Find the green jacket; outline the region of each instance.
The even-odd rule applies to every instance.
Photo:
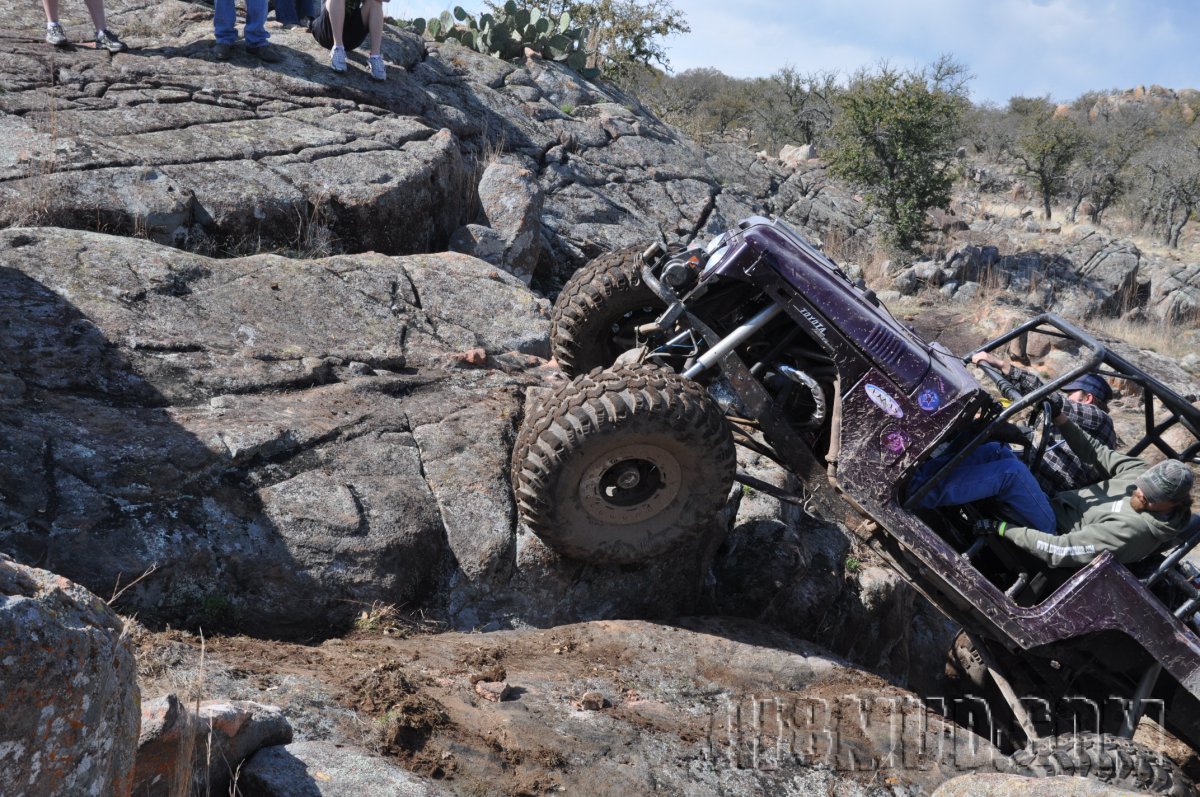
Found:
[[[1082,566],[1104,551],[1112,551],[1118,560],[1127,564],[1144,558],[1178,535],[1191,518],[1185,507],[1177,507],[1167,515],[1137,512],[1129,507],[1129,498],[1135,491],[1135,479],[1151,466],[1140,459],[1123,455],[1108,448],[1069,421],[1060,428],[1065,441],[1083,462],[1094,465],[1107,479],[1080,489],[1060,492],[1051,499],[1059,535],[1051,535],[1026,527],[1006,527],[1003,537],[1053,566]]]

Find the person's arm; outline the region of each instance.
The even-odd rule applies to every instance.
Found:
[[[1063,412],[1075,425],[1102,444],[1111,449],[1115,449],[1118,443],[1111,417],[1107,412],[1095,404],[1079,402],[1067,399],[1064,403]]]
[[[1055,567],[1078,567],[1090,562],[1103,551],[1113,551],[1118,560],[1126,563],[1136,561],[1153,552],[1160,543],[1149,530],[1132,527],[1125,520],[1110,520],[1088,525],[1070,533],[1056,536],[1021,526],[1007,526],[1000,535],[1014,545]]]
[[[1026,395],[1032,392],[1044,384],[1043,380],[1033,372],[1019,367],[1010,363],[1009,369],[1006,373],[1007,378],[1022,395]]]
[[[1072,450],[1082,462],[1098,467],[1106,475],[1110,477],[1137,470],[1142,470],[1148,467],[1146,463],[1135,457],[1130,457],[1116,452],[1085,432],[1069,419],[1065,412],[1055,417],[1054,422]]]
[[[1042,380],[1034,373],[1016,366],[1013,362],[995,356],[987,352],[977,352],[971,356],[971,362],[977,365],[985,363],[995,368],[1023,395],[1028,394],[1043,384]]]

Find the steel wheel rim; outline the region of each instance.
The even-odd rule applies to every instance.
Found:
[[[682,487],[682,472],[676,457],[665,449],[655,445],[642,443],[622,446],[612,450],[590,463],[584,471],[579,485],[579,498],[586,512],[597,520],[605,523],[627,525],[642,522],[658,515],[676,499]]]

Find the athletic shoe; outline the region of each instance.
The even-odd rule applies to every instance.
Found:
[[[382,81],[386,80],[386,72],[384,63],[381,54],[371,54],[369,57],[369,64],[371,77],[377,81]]]
[[[48,23],[46,30],[46,42],[57,47],[65,47],[70,43],[60,23]]]
[[[120,41],[117,35],[106,29],[96,32],[96,45],[97,49],[106,49],[111,53],[117,53],[125,51],[128,49],[126,44]]]
[[[248,48],[250,53],[266,63],[277,63],[281,61],[282,57],[276,48],[271,47],[268,43],[261,46]]]
[[[346,53],[344,47],[335,47],[330,51],[330,64],[333,71],[338,72],[344,72],[347,70],[346,59]]]
[[[230,60],[232,53],[232,44],[218,42],[213,46],[212,50],[214,58],[219,61],[226,61]]]

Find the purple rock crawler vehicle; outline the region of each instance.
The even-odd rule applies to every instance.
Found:
[[[700,249],[619,251],[598,257],[574,275],[555,303],[552,333],[553,354],[572,380],[529,409],[513,451],[513,485],[523,519],[540,538],[563,555],[595,563],[635,563],[689,542],[724,504],[735,479],[838,519],[845,517],[918,590],[965,630],[949,655],[961,690],[954,712],[1013,751],[1016,768],[1035,774],[1081,774],[1160,793],[1191,794],[1194,788],[1176,766],[1131,739],[1145,714],[1200,752],[1200,641],[1195,620],[1200,594],[1183,558],[1200,540],[1200,516],[1167,549],[1129,569],[1106,552],[1080,570],[1046,568],[1002,542],[983,543],[968,532],[976,507],[920,513],[907,486],[916,468],[954,442],[962,455],[989,438],[997,424],[1028,418],[1042,429],[1049,413],[1043,397],[1085,371],[1097,370],[1143,391],[1146,433],[1128,452],[1157,448],[1166,456],[1200,462],[1200,409],[1074,326],[1052,315],[1040,316],[982,347],[991,351],[1033,331],[1069,340],[1082,352],[1078,367],[1004,408],[954,354],[900,324],[861,283],[855,284],[827,257],[779,220],[751,217]],[[746,446],[782,464],[805,485],[801,495],[790,495],[736,472],[735,445]],[[1162,435],[1178,425],[1190,435],[1186,449],[1174,450]],[[1032,466],[1045,445],[1031,440],[1023,453]]]

